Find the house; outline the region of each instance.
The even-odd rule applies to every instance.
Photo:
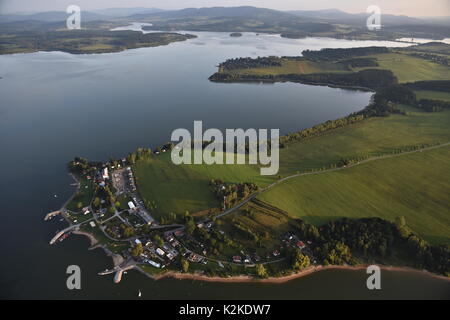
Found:
[[[96,226],[94,221],[90,221],[90,223],[89,223],[91,227],[95,228],[94,227]]]
[[[157,247],[156,251],[158,255],[163,256],[165,255],[165,253],[162,249],[158,248]]]
[[[276,257],[280,255],[280,252],[278,250],[274,250],[272,254],[273,254],[274,257]]]
[[[135,244],[141,244],[142,243],[139,239],[135,239],[134,243],[135,241]]]
[[[148,225],[152,224],[153,220],[147,213],[142,210],[138,210],[137,213],[142,220],[144,220],[147,225]]]
[[[105,179],[109,179],[108,167],[105,167],[102,172],[102,178]]]
[[[240,256],[233,256],[233,258],[232,258],[234,263],[241,263],[241,261],[242,261]]]
[[[157,268],[160,268],[161,266],[160,264],[153,261],[149,259],[146,259],[145,262]]]
[[[83,209],[82,207],[82,212],[85,216],[86,215],[90,213],[89,207],[85,207]]]
[[[131,210],[134,210],[136,208],[134,203],[131,201],[130,202],[129,200],[128,205]]]
[[[300,249],[302,249],[306,247],[304,243],[302,241],[298,241],[296,244],[296,246]]]

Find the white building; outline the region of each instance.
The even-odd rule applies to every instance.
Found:
[[[109,179],[109,176],[108,169],[109,168],[105,167],[102,172],[102,175],[103,179]]]
[[[134,203],[131,201],[130,202],[129,200],[128,205],[131,210],[134,210],[136,208]]]

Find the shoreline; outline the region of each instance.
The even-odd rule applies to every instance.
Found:
[[[96,247],[97,244],[99,244],[99,242],[95,237],[93,234],[83,231],[79,230],[75,230],[71,232],[76,235],[82,235],[88,238],[90,242],[90,246],[89,249]]]
[[[214,276],[212,277],[196,273],[183,273],[175,271],[169,271],[154,275],[140,268],[139,264],[136,264],[130,269],[135,270],[156,281],[166,278],[171,278],[181,280],[194,280],[206,282],[239,283],[263,283],[280,284],[304,277],[317,272],[328,270],[347,270],[356,271],[365,269],[371,264],[363,264],[355,266],[343,265],[331,265],[325,266],[321,265],[315,266],[311,266],[301,271],[279,277],[257,278],[247,275],[241,275],[226,277]],[[89,239],[90,243],[88,250],[93,250],[99,248],[103,249],[105,254],[112,259],[114,267],[119,266],[124,260],[122,255],[113,253],[92,234],[88,232],[79,230],[73,230],[72,234],[85,236]],[[390,271],[401,272],[420,273],[442,281],[446,281],[450,282],[450,277],[430,272],[424,269],[422,270],[411,267],[403,266],[396,266],[378,265],[381,270]],[[77,183],[76,177],[70,174]],[[77,193],[75,192],[72,197]]]
[[[281,284],[322,271],[329,270],[350,270],[352,271],[365,270],[369,264],[362,264],[364,265],[352,266],[337,265],[321,266],[323,265],[309,267],[299,272],[280,277],[272,277],[261,279],[245,275],[233,276],[225,278],[217,276],[211,277],[199,274],[183,273],[170,271],[156,276],[151,276],[152,279],[159,280],[166,278],[172,278],[180,280],[195,280],[207,282],[240,283],[262,283]],[[450,282],[450,277],[446,277],[442,275],[435,274],[425,270],[415,269],[411,267],[393,266],[389,266],[379,265],[380,269],[387,271],[406,272],[426,274],[427,275],[437,279]],[[142,270],[140,271],[146,273],[146,272]]]

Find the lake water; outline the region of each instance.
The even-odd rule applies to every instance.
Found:
[[[281,285],[257,284],[220,284],[168,279],[155,282],[136,272],[129,272],[122,283],[114,285],[110,276],[100,277],[97,273],[112,265],[111,261],[99,250],[87,251],[88,241],[82,237],[72,237],[60,244],[49,246],[48,242],[57,230],[65,227],[57,221],[43,222],[43,215],[60,207],[73,191],[72,181],[67,174],[66,163],[76,155],[103,161],[111,156],[121,157],[141,146],[155,147],[169,140],[171,131],[180,127],[191,128],[194,120],[204,120],[204,127],[231,128],[279,128],[283,134],[358,111],[368,103],[371,93],[287,83],[279,84],[218,84],[207,81],[220,62],[232,57],[278,55],[299,55],[303,49],[376,45],[405,45],[397,43],[353,41],[311,38],[299,40],[285,39],[272,35],[245,34],[240,39],[221,33],[197,33],[199,38],[162,47],[131,50],[119,53],[92,55],[74,55],[58,52],[0,56],[0,139],[2,172],[0,182],[2,202],[0,230],[1,255],[0,264],[0,298],[134,298],[140,287],[145,298],[386,298],[450,298],[450,286],[448,282],[437,280],[421,273],[384,272],[383,290],[374,294],[365,288],[365,273],[361,271],[325,271]],[[82,291],[69,292],[65,287],[67,265],[78,264],[82,269]]]

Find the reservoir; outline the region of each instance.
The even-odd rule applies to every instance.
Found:
[[[260,35],[245,33],[239,38],[230,37],[228,33],[195,33],[198,38],[161,47],[130,50],[118,53],[89,55],[75,55],[59,52],[44,52],[0,56],[0,139],[2,172],[0,182],[2,201],[0,232],[1,253],[0,268],[0,298],[135,298],[140,288],[145,299],[190,299],[203,298],[222,299],[401,298],[450,298],[450,282],[435,279],[423,273],[382,271],[382,291],[368,291],[365,284],[367,276],[364,271],[329,270],[317,273],[282,284],[236,283],[217,283],[169,279],[154,281],[134,271],[128,272],[120,284],[114,285],[111,276],[99,277],[97,273],[111,266],[113,262],[100,250],[88,251],[88,241],[84,237],[74,236],[53,246],[47,244],[57,230],[65,227],[57,218],[48,223],[43,221],[44,214],[59,208],[73,192],[72,179],[67,175],[66,165],[74,156],[82,156],[91,160],[106,161],[111,156],[121,158],[138,147],[154,147],[169,141],[172,130],[179,128],[191,128],[194,120],[202,120],[207,128],[279,128],[282,135],[360,110],[368,104],[372,93],[290,83],[268,84],[224,84],[208,82],[208,77],[215,72],[219,63],[229,58],[277,55],[300,55],[302,50],[335,47],[356,47],[372,45],[403,46],[408,44],[401,43],[310,38],[298,40],[280,38],[276,35]],[[82,291],[69,291],[66,287],[66,267],[73,264],[81,266]]]

